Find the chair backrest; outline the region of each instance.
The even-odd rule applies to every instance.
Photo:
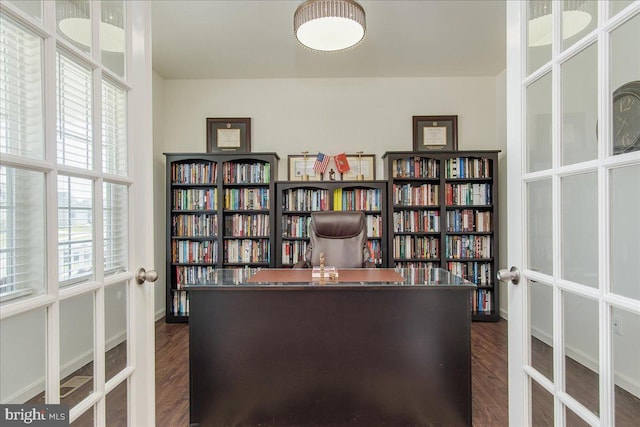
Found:
[[[320,266],[320,254],[324,252],[325,260],[325,266],[333,266],[343,268],[361,268],[370,266],[370,253],[367,243],[367,233],[364,213],[360,211],[324,211],[312,213],[309,229],[309,235],[310,241],[305,254],[305,260],[308,266]]]

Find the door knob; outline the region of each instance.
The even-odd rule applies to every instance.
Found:
[[[154,282],[158,279],[158,274],[155,270],[151,270],[147,272],[143,267],[139,268],[136,274],[137,283],[142,284],[146,281],[150,282]]]
[[[497,274],[498,280],[507,282],[510,281],[514,284],[518,284],[520,280],[520,272],[518,268],[513,266],[508,270],[504,269],[500,269]]]

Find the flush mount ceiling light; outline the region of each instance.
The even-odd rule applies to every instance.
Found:
[[[73,41],[87,47],[91,47],[91,25],[90,12],[91,2],[87,1],[81,1],[70,0],[57,2],[57,16],[59,29],[64,35]],[[103,1],[101,4],[101,20],[99,30],[101,50],[114,53],[123,53],[125,48],[123,5],[122,1],[115,2]]]
[[[528,37],[530,47],[536,47],[552,44],[552,5],[550,0],[530,1],[530,19],[528,25]],[[562,21],[562,38],[567,39],[577,34],[586,28],[593,19],[587,8],[590,2],[582,0],[566,0],[563,2]]]
[[[298,6],[294,15],[294,33],[297,40],[305,46],[313,50],[322,51],[338,51],[348,49],[360,43],[366,34],[365,10],[355,0],[308,0]]]

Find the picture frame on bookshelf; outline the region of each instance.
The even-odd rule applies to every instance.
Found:
[[[362,180],[375,180],[375,171],[376,167],[375,154],[361,154],[360,156],[357,154],[346,154],[350,169],[350,170],[344,173],[342,177],[343,181],[357,180],[360,173],[363,177]]]
[[[207,140],[207,152],[212,153],[228,152],[233,153],[242,153],[251,152],[251,118],[206,118]]]
[[[457,115],[449,116],[413,116],[413,151],[432,151],[436,150],[447,151],[458,151],[457,136]]]
[[[313,169],[314,164],[316,159],[316,155],[288,155],[288,181],[322,181],[322,174]],[[307,179],[305,179],[305,174],[306,172]]]

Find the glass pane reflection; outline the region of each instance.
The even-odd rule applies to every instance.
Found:
[[[620,426],[633,425],[640,416],[640,398],[634,396],[634,387],[628,379],[640,379],[640,315],[622,309],[612,308],[612,324],[613,362],[615,389],[615,425]]]
[[[547,74],[536,81],[526,88],[526,140],[527,172],[532,172],[547,169],[552,166],[552,129],[551,114],[552,110],[551,103],[551,75]]]
[[[106,397],[106,426],[127,426],[128,400],[128,392],[127,381],[124,381],[112,390]]]
[[[125,64],[124,65],[126,48],[125,37],[125,9],[123,0],[102,0],[100,32],[101,60],[103,64],[119,76],[124,76]]]
[[[554,400],[552,395],[544,388],[535,381],[536,380],[531,379],[531,418],[533,427],[545,427],[553,425],[554,417]]]
[[[529,292],[529,306],[530,328],[531,352],[530,356],[531,360],[531,366],[540,372],[549,379],[553,381],[553,288],[545,284],[528,280]]]
[[[552,226],[552,183],[550,178],[544,180],[531,182],[527,183],[527,210],[529,216],[527,220],[527,243],[528,265],[529,269],[551,275],[553,271],[552,248],[553,241]]]
[[[127,293],[128,285],[124,283],[113,285],[105,288],[105,338],[106,342],[105,367],[105,375],[106,381],[112,378],[127,366],[128,331],[127,326]]]
[[[598,302],[564,291],[563,295],[564,321],[565,385],[567,393],[595,414],[599,414],[599,376],[598,372],[599,360],[599,327],[598,323],[599,315]]]

